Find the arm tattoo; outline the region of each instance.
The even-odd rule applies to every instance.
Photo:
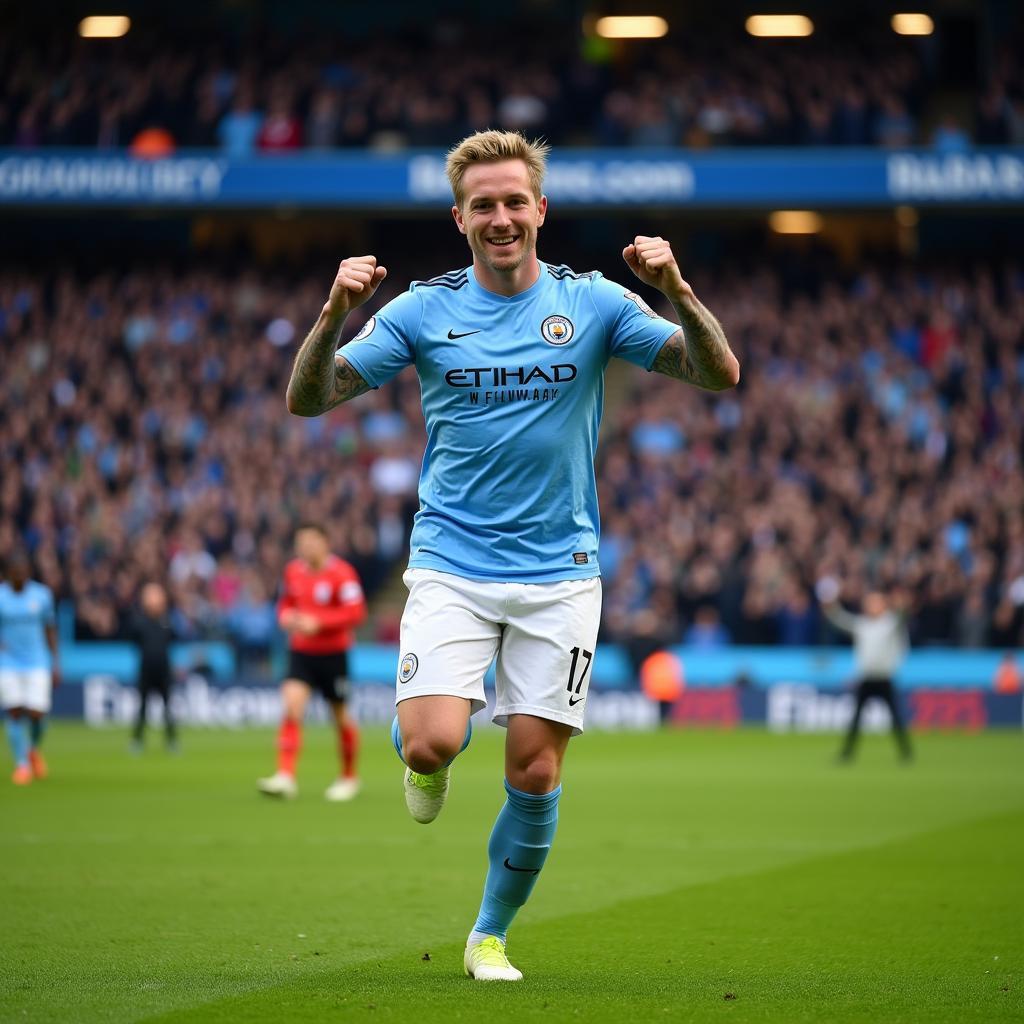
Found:
[[[336,401],[332,404],[339,404],[356,397],[370,390],[370,386],[342,355],[335,355],[335,389]]]
[[[287,403],[289,411],[300,416],[316,416],[369,390],[369,386],[344,358],[336,355],[342,323],[328,321],[322,316],[305,340],[297,353],[287,391]]]
[[[684,328],[665,341],[652,366],[653,371],[711,390],[720,390],[734,386],[736,361],[722,327],[708,309],[696,300],[694,306],[674,306]]]

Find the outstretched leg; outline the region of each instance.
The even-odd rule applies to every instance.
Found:
[[[507,797],[494,826],[488,846],[489,867],[478,917],[467,943],[465,965],[467,973],[479,980],[519,980],[522,974],[507,961],[504,948],[508,930],[519,909],[528,900],[549,853],[557,827],[561,766],[572,730],[570,726],[527,715],[509,715],[506,743],[505,788]]]
[[[881,694],[888,706],[890,711],[893,733],[900,750],[901,755],[904,760],[910,760],[913,756],[908,734],[902,716],[896,691],[891,681],[887,681]]]
[[[359,731],[355,721],[348,711],[346,703],[340,700],[330,701],[338,740],[339,774],[328,788],[325,795],[328,800],[334,802],[344,802],[352,799],[358,794],[359,786],[356,764],[359,744]]]
[[[271,776],[258,780],[258,789],[266,795],[291,798],[297,795],[296,768],[302,744],[302,724],[310,693],[309,685],[297,679],[286,679],[281,688],[283,715],[277,738],[277,771]]]
[[[16,785],[26,785],[32,781],[32,774],[29,761],[29,735],[26,718],[23,713],[24,709],[14,707],[6,709],[5,720],[5,729],[15,765],[12,780]]]
[[[848,729],[840,755],[841,760],[850,760],[853,756],[859,736],[861,716],[866,702],[870,696],[869,684],[863,680],[857,685],[855,710]]]
[[[40,749],[46,726],[46,715],[44,711],[29,710],[28,715],[29,743],[29,759],[34,779],[41,780],[48,778],[48,767]]]

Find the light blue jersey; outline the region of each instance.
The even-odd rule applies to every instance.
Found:
[[[383,307],[342,350],[342,355],[372,387],[379,387],[411,363],[419,373],[427,439],[419,486],[420,503],[411,538],[410,566],[438,570],[474,580],[537,583],[598,576],[599,517],[594,463],[603,404],[603,375],[610,357],[616,356],[650,369],[663,344],[680,327],[657,316],[635,292],[604,279],[598,272],[583,274],[541,263],[539,279],[526,291],[505,298],[478,285],[472,267],[418,283]]]
[[[54,600],[50,588],[39,582],[27,580],[20,591],[15,591],[8,582],[0,583],[0,668],[21,669],[51,668],[51,655],[46,639],[45,627],[54,624]]]

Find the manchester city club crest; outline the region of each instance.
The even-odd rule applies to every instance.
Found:
[[[559,315],[547,316],[541,324],[541,333],[545,340],[552,345],[561,346],[566,344],[572,339],[574,332],[573,324],[567,317]]]
[[[418,657],[414,654],[410,653],[403,656],[400,663],[399,676],[400,683],[407,683],[415,674],[418,668]]]

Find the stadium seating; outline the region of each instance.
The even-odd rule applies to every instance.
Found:
[[[1020,643],[1024,605],[1024,475],[1021,471],[1024,358],[1018,336],[1024,317],[1024,278],[1012,264],[970,271],[864,265],[852,278],[824,269],[788,281],[766,262],[752,272],[694,278],[698,294],[720,314],[744,367],[739,391],[711,396],[636,370],[634,398],[609,411],[598,468],[604,523],[601,558],[606,584],[604,636],[631,645],[687,639],[702,647],[726,642],[816,644],[826,639],[812,588],[823,574],[848,581],[846,598],[855,604],[862,586],[902,584],[913,593],[915,642],[1010,646]],[[115,637],[141,579],[169,575],[179,633],[185,638],[231,637],[243,653],[268,643],[269,608],[297,520],[313,517],[330,523],[334,548],[356,564],[371,593],[404,561],[423,434],[417,382],[409,370],[388,386],[316,420],[288,416],[282,398],[295,346],[322,302],[322,281],[251,272],[238,276],[198,264],[182,276],[161,267],[86,278],[0,273],[1,459],[0,551],[26,535],[43,579],[75,604],[78,637]],[[412,275],[397,269],[377,298],[383,302]]]

